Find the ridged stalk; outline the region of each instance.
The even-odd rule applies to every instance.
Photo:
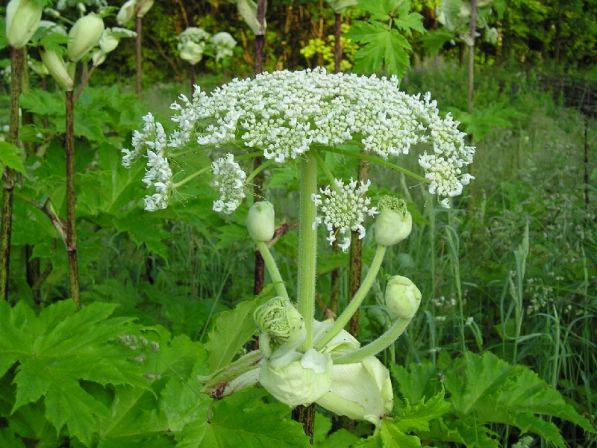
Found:
[[[335,50],[334,54],[335,68],[335,73],[341,73],[341,64],[343,56],[343,52],[341,42],[341,23],[342,25],[341,17],[341,13],[335,13]]]
[[[0,225],[0,299],[8,300],[8,290],[10,258],[12,223],[15,174],[8,166],[4,171],[3,176],[3,184],[2,217]],[[25,55],[25,49],[19,49],[11,48],[11,80],[10,113],[9,132],[7,141],[18,146],[19,134],[19,99],[21,91],[21,82],[24,65]]]
[[[70,291],[76,310],[79,310],[81,305],[77,253],[76,223],[75,204],[75,192],[74,141],[74,96],[73,91],[66,91],[66,100],[66,206],[67,210],[66,233],[66,246],[68,258],[69,271]]]
[[[300,190],[299,229],[298,279],[298,309],[305,320],[306,338],[303,347],[305,351],[312,347],[315,292],[316,270],[317,233],[314,224],[316,217],[316,206],[312,198],[313,194],[317,194],[317,160],[314,154],[307,152],[301,162]]]

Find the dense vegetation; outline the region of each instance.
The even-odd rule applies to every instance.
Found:
[[[404,200],[414,223],[409,237],[388,252],[356,318],[347,326],[363,345],[376,340],[395,325],[384,291],[392,275],[401,274],[419,287],[423,300],[405,332],[378,355],[393,381],[393,409],[384,420],[339,417],[322,406],[290,408],[259,386],[243,388],[234,381],[256,361],[265,331],[253,317],[272,297],[284,295],[269,268],[264,288],[256,288],[255,244],[247,232],[246,220],[253,200],[267,199],[275,205],[277,227],[271,248],[291,299],[301,295],[301,284],[296,284],[301,227],[300,193],[305,175],[297,163],[250,165],[245,199],[233,214],[216,213],[212,159],[242,146],[242,141],[204,149],[190,143],[171,165],[176,172],[166,207],[142,200],[148,193],[144,163],[123,163],[123,152],[148,111],[173,135],[170,104],[190,92],[189,77],[207,93],[235,78],[248,78],[256,71],[255,27],[241,18],[235,1],[212,0],[203,2],[156,2],[143,18],[142,92],[135,94],[135,39],[122,40],[115,51],[74,56],[66,37],[36,32],[26,44],[30,69],[14,72],[16,49],[7,21],[2,20],[0,104],[0,159],[4,198],[12,194],[10,235],[6,297],[0,297],[0,446],[189,447],[287,446],[354,447],[501,447],[597,446],[596,263],[595,148],[595,2],[591,0],[557,1],[479,0],[472,43],[470,2],[455,0],[361,0],[357,6],[333,10],[342,1],[294,0],[268,2],[263,71],[335,68],[335,17],[341,20],[343,56],[340,68],[345,72],[399,76],[401,89],[408,93],[430,92],[442,116],[451,112],[477,153],[469,171],[475,178],[446,208],[427,188],[416,159],[424,144],[413,145],[413,154],[383,159],[371,153],[364,164],[348,143],[321,150],[316,186],[330,184],[329,170],[340,179],[375,179],[368,192],[373,199],[389,194]],[[325,231],[318,231],[315,318],[337,317],[354,294],[356,231],[351,253],[327,244]],[[178,56],[197,49],[177,36],[189,26],[201,27],[211,34],[228,31],[238,46],[221,58],[214,43],[196,63]],[[57,79],[38,67],[40,55],[51,52],[79,64],[78,72]],[[377,261],[375,235],[368,230],[359,256],[358,279],[365,278]],[[57,1],[54,6],[68,23],[83,15],[75,1]],[[115,27],[119,4],[110,1],[103,23]],[[106,6],[103,1],[86,1],[88,12]],[[15,98],[15,73],[22,93]],[[20,114],[10,104],[17,97]],[[58,20],[47,10],[43,18]]]

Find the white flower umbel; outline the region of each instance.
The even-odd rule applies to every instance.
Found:
[[[413,144],[428,143],[432,149],[420,156],[419,161],[430,184],[430,191],[444,197],[457,196],[470,178],[463,171],[473,160],[474,148],[465,144],[464,134],[457,129],[458,124],[449,114],[443,119],[439,114],[436,102],[431,100],[429,94],[411,96],[399,90],[397,79],[359,76],[354,74],[329,74],[323,69],[296,71],[280,71],[242,80],[237,79],[215,90],[208,95],[196,89],[192,102],[187,100],[172,107],[179,112],[172,119],[180,125],[169,143],[176,147],[182,146],[194,138],[201,145],[217,145],[238,140],[243,141],[246,147],[262,149],[266,158],[282,163],[309,151],[313,144],[332,146],[354,141],[360,143],[365,151],[374,153],[384,158],[408,153]]]
[[[365,183],[352,180],[346,185],[341,179],[336,179],[334,188],[327,186],[319,190],[321,194],[313,195],[313,200],[320,210],[322,216],[317,216],[315,224],[324,224],[330,234],[327,239],[331,244],[336,240],[338,235],[342,237],[339,247],[344,251],[350,247],[351,231],[358,232],[359,238],[364,238],[366,233],[363,223],[367,216],[372,216],[378,213],[376,207],[370,207],[371,199],[366,195],[371,181]]]
[[[163,127],[160,122],[156,122],[152,114],[148,113],[144,118],[145,123],[142,132],[134,131],[132,139],[133,150],[125,149],[120,150],[123,154],[122,163],[124,167],[129,167],[134,160],[140,157],[144,154],[147,158],[147,168],[143,181],[148,188],[155,188],[155,193],[146,196],[144,200],[146,211],[154,211],[167,208],[170,193],[172,172],[165,154],[165,150],[167,145],[167,138]]]
[[[246,174],[235,160],[233,154],[228,153],[225,157],[222,157],[212,162],[212,172],[214,177],[212,185],[218,192],[220,196],[213,204],[213,210],[219,212],[230,214],[235,211],[242,202],[245,196],[245,186]]]

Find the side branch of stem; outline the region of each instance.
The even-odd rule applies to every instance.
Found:
[[[376,156],[365,154],[361,152],[357,153],[337,148],[327,147],[321,147],[321,149],[330,152],[350,157],[368,161],[375,164],[404,174],[412,178],[421,182],[430,183],[427,179],[407,169]]]
[[[316,348],[320,349],[326,345],[331,339],[343,329],[362,303],[376,278],[385,255],[386,247],[384,246],[378,245],[373,260],[365,278],[349,304],[336,320],[333,325],[318,342]]]
[[[257,242],[256,244],[259,251],[264,261],[267,270],[274,285],[275,290],[277,295],[282,297],[289,298],[285,285],[280,273],[277,265],[269,249],[268,245],[264,242]]]
[[[334,360],[334,364],[340,364],[357,363],[367,357],[375,355],[394,343],[399,336],[404,332],[410,323],[412,319],[406,319],[398,318],[386,332],[378,338],[369,344],[355,351],[349,353]]]

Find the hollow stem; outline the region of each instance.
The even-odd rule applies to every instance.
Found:
[[[77,253],[76,226],[75,201],[74,134],[74,96],[73,91],[66,91],[66,101],[66,205],[67,209],[66,232],[66,245],[68,257],[70,288],[71,296],[73,300],[76,310],[79,310],[81,305]]]
[[[277,265],[273,257],[269,248],[265,242],[257,242],[256,244],[259,251],[264,261],[267,270],[274,285],[277,295],[282,297],[289,298],[285,285],[280,273]]]
[[[333,337],[341,331],[361,305],[376,278],[382,263],[386,250],[385,246],[378,245],[373,260],[365,278],[349,304],[342,313],[336,320],[333,325],[318,342],[315,349],[320,349],[326,345]]]
[[[0,225],[0,299],[8,300],[8,288],[11,241],[14,189],[15,181],[15,173],[8,167],[4,169],[3,179],[2,217]],[[21,91],[21,82],[25,56],[25,50],[19,49],[11,48],[11,80],[10,111],[9,132],[7,141],[18,146],[19,134],[19,99]]]
[[[411,321],[411,319],[404,319],[398,318],[386,332],[378,338],[369,344],[357,350],[340,357],[334,360],[334,364],[341,364],[356,363],[362,361],[364,358],[375,355],[393,344],[396,340],[405,330]]]
[[[306,351],[312,347],[315,293],[317,236],[314,224],[316,216],[316,206],[311,196],[317,192],[317,160],[314,154],[309,150],[301,161],[300,197],[299,220],[299,243],[298,266],[298,309],[305,320],[306,338],[302,348]]]

